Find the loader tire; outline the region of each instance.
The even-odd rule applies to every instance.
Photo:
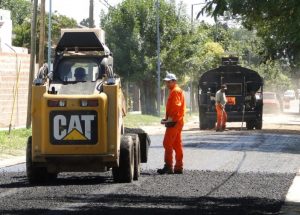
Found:
[[[142,129],[138,128],[129,128],[125,127],[125,134],[138,134],[140,143],[140,151],[141,163],[147,163],[148,157],[148,153],[151,142],[149,135]]]
[[[33,163],[32,158],[32,139],[31,135],[28,139],[27,143],[26,154],[26,172],[28,180],[30,184],[44,183],[47,179],[47,172],[46,168],[42,167],[38,167]]]
[[[120,167],[113,167],[112,170],[113,178],[115,182],[125,183],[129,183],[132,182],[134,173],[134,147],[132,137],[129,135],[123,135],[121,139],[120,151],[119,166]]]
[[[140,143],[138,134],[132,134],[131,136],[133,140],[134,148],[134,171],[133,180],[138,180],[138,179],[140,175],[140,168],[141,158],[140,147]]]

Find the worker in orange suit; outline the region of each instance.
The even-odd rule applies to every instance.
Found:
[[[177,84],[177,79],[175,75],[169,72],[164,79],[166,86],[170,91],[166,106],[166,114],[165,118],[160,122],[165,125],[166,129],[164,137],[163,144],[165,151],[164,159],[165,163],[164,167],[162,169],[158,169],[157,172],[160,174],[183,174],[183,155],[182,138],[181,134],[184,123],[185,105],[184,93]],[[173,149],[175,152],[175,158],[176,162],[173,169]]]
[[[221,84],[221,89],[216,92],[216,103],[217,121],[216,130],[217,132],[222,131],[224,131],[226,128],[227,117],[227,113],[225,111],[225,106],[227,102],[226,95],[225,96],[225,91],[227,88],[225,84],[223,84],[222,86]]]

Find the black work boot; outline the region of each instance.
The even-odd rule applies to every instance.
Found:
[[[174,169],[174,174],[183,174],[183,169],[182,168],[180,169]]]
[[[167,166],[168,165],[163,165],[165,166],[161,169],[159,169],[158,168],[157,173],[162,174],[173,174],[173,169],[172,168]]]

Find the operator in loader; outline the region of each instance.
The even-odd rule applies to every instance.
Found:
[[[84,68],[80,67],[79,67],[75,69],[74,76],[76,81],[85,81],[86,79],[86,73]]]
[[[183,152],[181,132],[184,124],[185,104],[184,94],[177,84],[177,79],[175,75],[169,72],[164,79],[166,86],[170,91],[166,106],[166,114],[165,119],[162,119],[161,124],[165,125],[166,129],[164,137],[163,144],[165,151],[164,158],[165,164],[163,168],[156,171],[160,174],[183,174]],[[173,149],[175,152],[175,158],[176,162],[173,170]]]
[[[225,111],[225,106],[227,102],[226,95],[225,96],[225,91],[227,88],[225,84],[223,84],[222,86],[221,84],[221,89],[216,92],[216,102],[215,106],[216,106],[217,117],[217,121],[216,130],[217,132],[222,131],[224,131],[226,128],[227,117],[227,113]]]

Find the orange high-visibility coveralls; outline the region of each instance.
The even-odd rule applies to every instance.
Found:
[[[217,118],[217,124],[216,129],[219,130],[224,130],[226,127],[227,118],[227,114],[221,104],[217,104],[216,106]]]
[[[175,157],[176,163],[174,169],[177,170],[183,170],[183,154],[182,141],[181,132],[184,124],[185,104],[184,94],[177,84],[171,89],[168,99],[166,107],[166,120],[170,117],[172,118],[172,121],[177,122],[175,126],[166,128],[164,137],[163,144],[165,151],[165,155],[164,157],[166,166],[172,169],[173,165],[173,149],[175,152]]]

